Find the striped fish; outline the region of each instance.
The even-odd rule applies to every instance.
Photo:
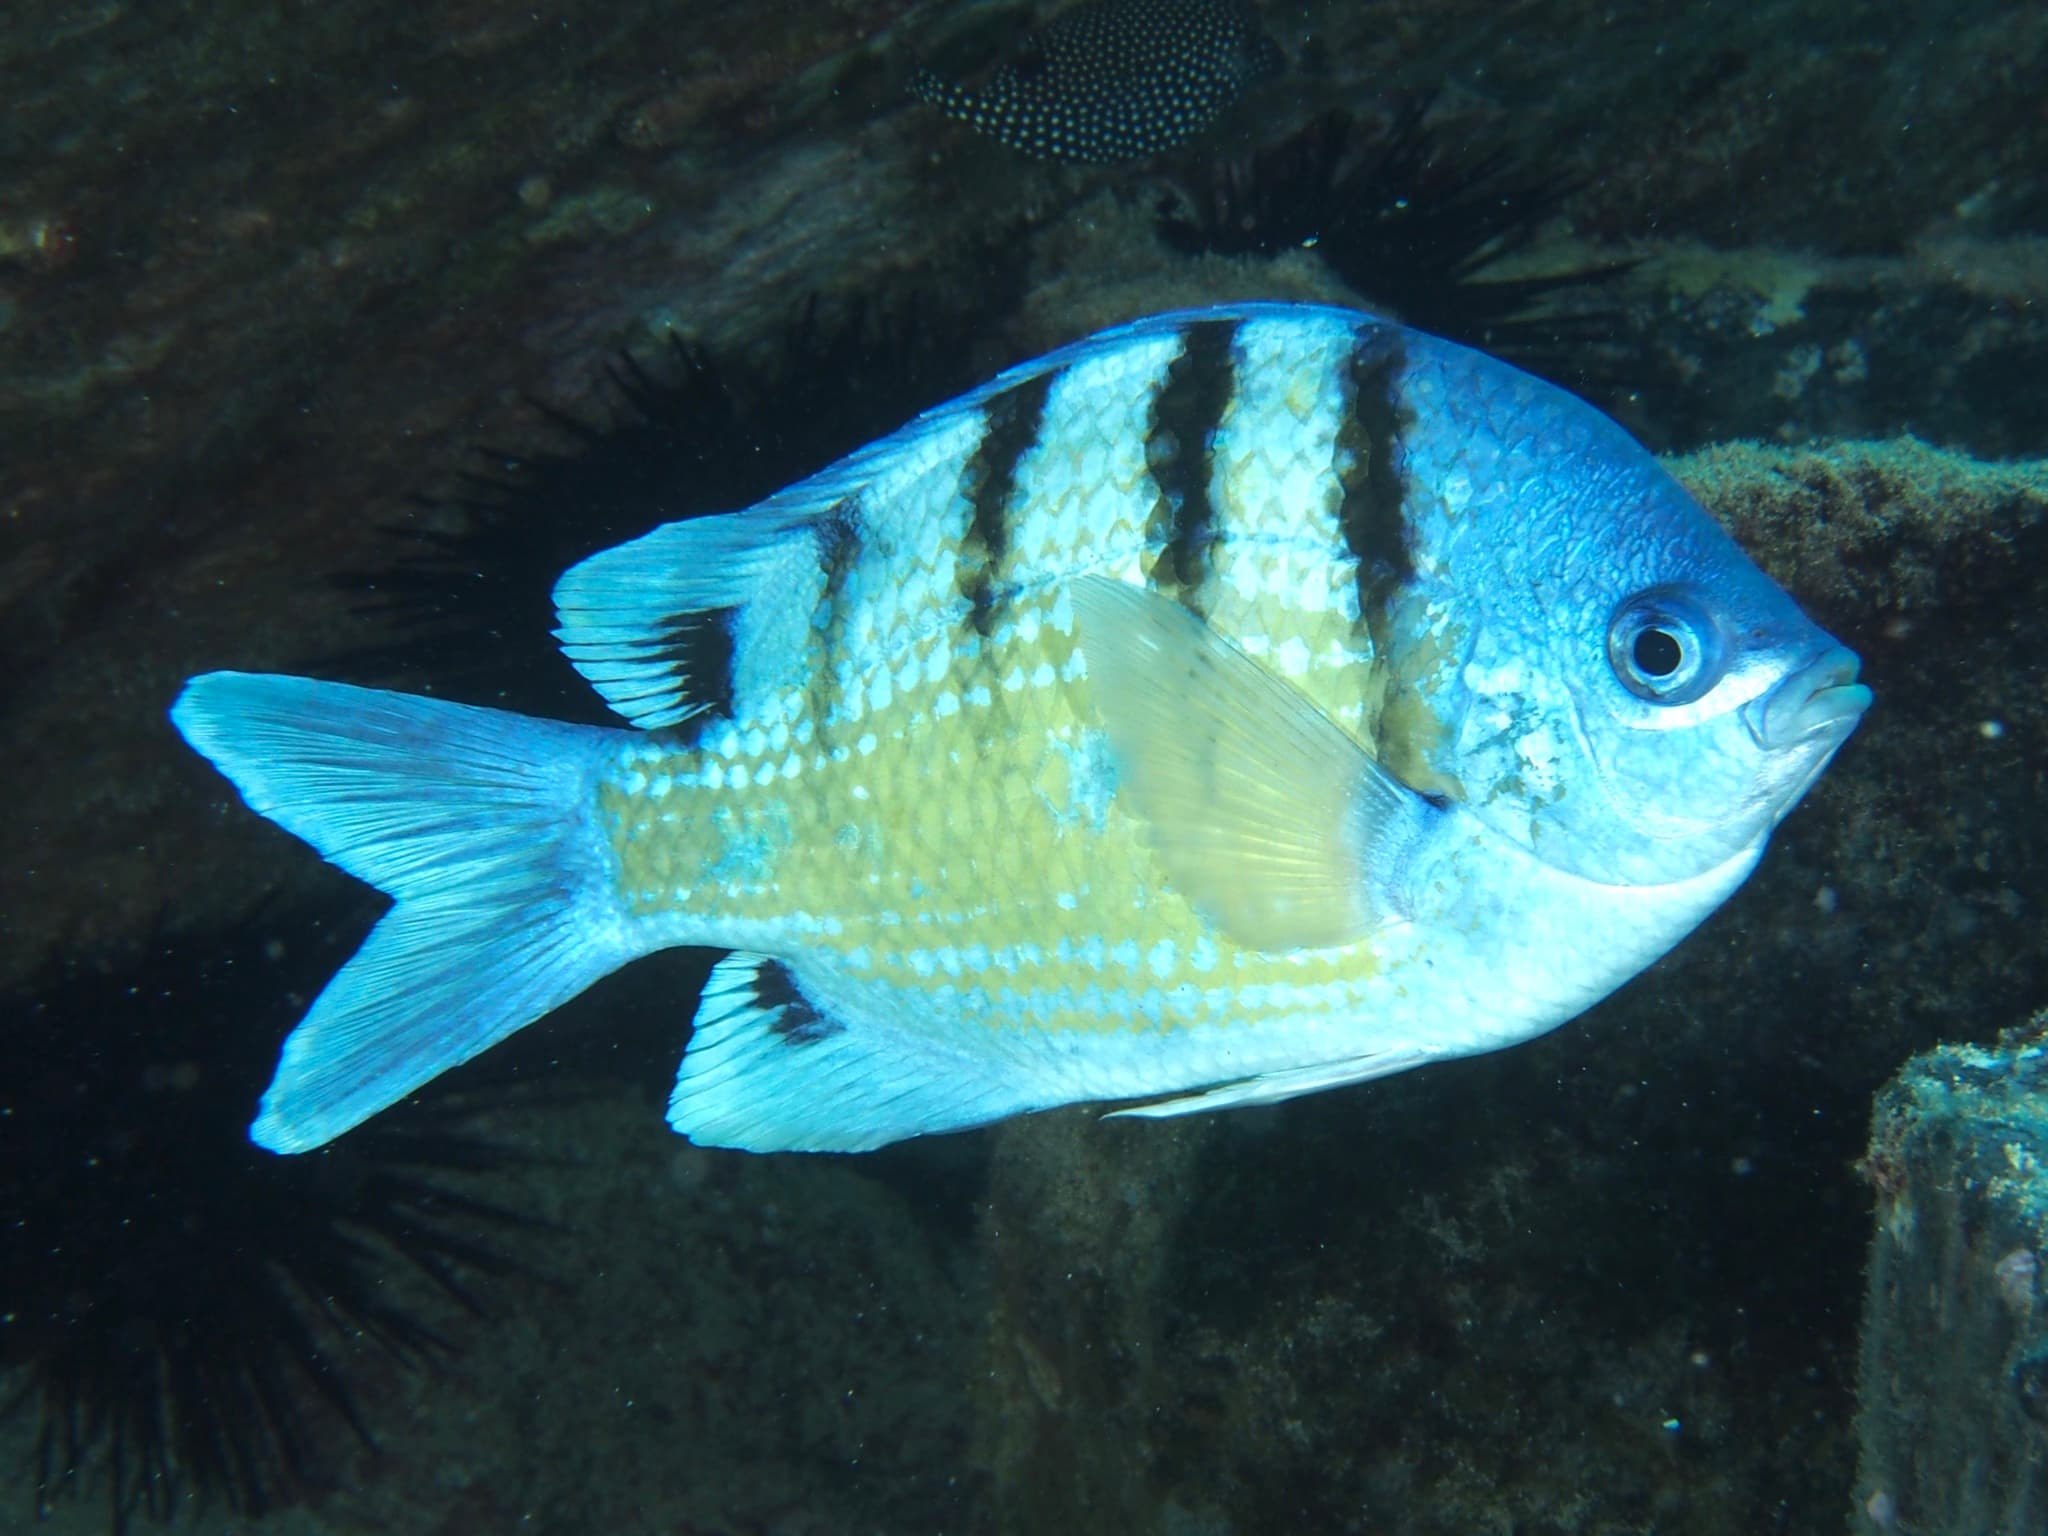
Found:
[[[249,802],[397,903],[291,1034],[251,1135],[279,1152],[315,1148],[638,956],[673,945],[727,948],[699,1001],[669,1120],[700,1144],[851,1151],[1075,1101],[1143,1100],[1120,1113],[1153,1116],[1274,1100],[1514,1043],[1570,1018],[1666,950],[1737,886],[1869,702],[1853,657],[1811,624],[1638,445],[1586,405],[1495,360],[1350,310],[1249,304],[1140,320],[1025,365],[744,512],[669,525],[569,570],[555,592],[563,650],[632,729],[593,729],[297,678],[215,672],[190,682],[172,717]]]
[[[1026,39],[1016,60],[998,66],[978,91],[921,69],[912,79],[911,94],[1002,143],[1036,157],[1105,164],[1150,155],[1181,143],[1206,126],[1256,82],[1280,72],[1285,59],[1251,13],[1231,0],[1084,0]]]

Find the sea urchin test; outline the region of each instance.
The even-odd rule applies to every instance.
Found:
[[[1583,402],[1483,355],[1350,310],[1270,304],[1170,313],[1111,330],[1018,368],[747,510],[671,524],[571,568],[554,591],[564,653],[632,728],[589,728],[300,678],[217,672],[190,681],[172,718],[258,810],[396,902],[290,1035],[251,1136],[282,1153],[316,1148],[644,954],[678,944],[725,948],[697,1006],[668,1119],[697,1143],[752,1149],[858,1150],[1077,1101],[1127,1101],[1117,1114],[1159,1116],[1273,1101],[1513,1044],[1562,1024],[1667,951],[1735,889],[1869,705],[1854,656],[1808,620],[1638,444]]]

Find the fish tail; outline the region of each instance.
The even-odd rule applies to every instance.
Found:
[[[281,1153],[313,1150],[566,1001],[635,955],[605,876],[592,789],[605,744],[618,734],[424,698],[286,676],[217,672],[191,679],[170,714],[187,741],[232,781],[250,807],[313,846],[331,862],[394,897],[395,903],[290,1034],[249,1135],[255,1143]]]

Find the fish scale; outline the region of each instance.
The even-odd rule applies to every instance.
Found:
[[[1254,326],[1238,341],[1244,356],[1241,385],[1219,421],[1210,451],[1214,502],[1219,512],[1218,545],[1197,607],[1252,655],[1266,657],[1361,743],[1369,742],[1379,688],[1369,633],[1361,631],[1356,592],[1357,558],[1347,546],[1341,520],[1344,498],[1342,428],[1352,415],[1352,385],[1347,366],[1355,338]]]
[[[720,946],[670,1101],[670,1124],[700,1142],[758,1150],[855,1150],[1078,1100],[1143,1100],[1116,1113],[1151,1117],[1281,1099],[1523,1041],[1568,1019],[1662,954],[1736,888],[1870,702],[1851,656],[1810,623],[1636,443],[1581,402],[1481,355],[1349,310],[1253,303],[1135,321],[1023,366],[746,511],[670,525],[581,563],[555,589],[563,651],[634,729],[589,729],[301,679],[214,673],[190,682],[172,717],[257,808],[396,901],[288,1039],[251,1136],[281,1152],[315,1147],[640,955],[674,945]]]
[[[992,1024],[1029,1018],[1037,1028],[1101,1030],[1140,1018],[1161,1029],[1228,1015],[1247,1022],[1288,1007],[1302,962],[1218,945],[1189,906],[1162,885],[1127,817],[1081,817],[1076,802],[1102,792],[1074,769],[1087,761],[1092,704],[1076,668],[1071,613],[1031,594],[1086,572],[1156,571],[1174,519],[1158,517],[1165,494],[1145,444],[1172,369],[1192,350],[1187,334],[1167,336],[1014,385],[978,407],[978,431],[950,436],[958,467],[899,488],[861,541],[871,550],[814,622],[820,650],[806,668],[818,685],[805,700],[766,700],[769,715],[805,714],[827,721],[797,782],[743,753],[745,845],[773,851],[722,904],[728,917],[762,923],[754,942],[776,945],[775,913],[833,911],[839,931],[811,942],[854,971],[923,992],[921,1009],[975,1007]],[[1237,406],[1247,408],[1230,452],[1189,444],[1215,515],[1219,560],[1189,600],[1254,655],[1296,641],[1316,665],[1316,683],[1357,712],[1371,660],[1341,646],[1354,627],[1329,605],[1304,609],[1299,591],[1344,591],[1354,565],[1334,517],[1343,490],[1335,470],[1344,338],[1220,324],[1215,363],[1242,343],[1257,389],[1214,401],[1224,430]],[[872,698],[876,679],[893,679],[921,628],[958,628],[972,601],[937,578],[946,569],[983,570],[963,552],[988,540],[972,492],[989,470],[980,455],[1019,392],[1040,394],[1035,430],[997,480],[1007,491],[999,625],[984,648],[933,637],[908,659],[951,653],[945,671],[889,683],[889,704],[833,720],[845,697]],[[604,804],[636,916],[690,907],[690,862],[722,863],[730,847],[699,814],[661,821],[614,784]],[[1263,567],[1283,548],[1320,579],[1287,582],[1279,595],[1245,601],[1232,586],[1233,569]],[[1002,945],[1056,910],[1082,933],[1128,933],[1115,947]],[[1195,989],[1178,1009],[1102,981],[1119,972]],[[1258,431],[1270,396],[1305,384],[1306,420],[1288,414],[1279,434]],[[1002,840],[962,853],[949,827],[955,818],[1005,830]],[[935,560],[920,555],[906,583],[897,553],[911,529],[939,537]],[[1264,491],[1308,489],[1321,515],[1303,518]],[[703,782],[686,751],[658,769],[675,783]],[[1371,971],[1370,954],[1328,959],[1329,979]],[[903,928],[943,930],[940,945],[905,944]],[[678,828],[704,828],[705,847],[692,849]],[[971,997],[956,986],[964,974],[983,978]],[[890,610],[886,627],[866,622],[876,605]],[[955,889],[971,895],[966,907],[946,904]]]

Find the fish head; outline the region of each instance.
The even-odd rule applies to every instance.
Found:
[[[1557,869],[1603,884],[1648,886],[1686,881],[1760,853],[1768,835],[1811,786],[1871,703],[1854,654],[1809,619],[1650,455],[1608,419],[1569,396],[1503,368],[1520,381],[1499,418],[1458,446],[1412,452],[1407,485],[1415,504],[1408,584],[1389,607],[1394,749],[1388,765],[1417,788],[1444,794]]]

